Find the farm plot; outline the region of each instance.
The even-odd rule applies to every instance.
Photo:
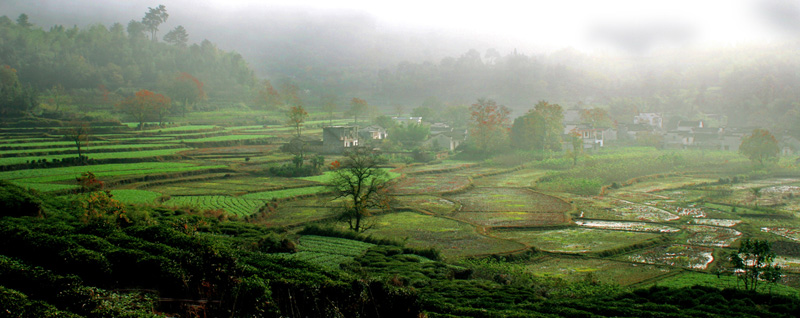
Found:
[[[716,179],[692,176],[671,176],[673,177],[658,178],[634,183],[624,188],[626,192],[651,193],[658,193],[670,189],[675,189],[693,185],[710,183],[718,181]]]
[[[670,274],[677,270],[670,267],[625,262],[603,259],[597,259],[583,258],[577,259],[573,257],[548,257],[545,259],[526,266],[531,272],[538,275],[561,278],[572,281],[577,281],[585,279],[587,275],[591,274],[594,279],[603,282],[617,284],[624,286],[635,284],[647,280]]]
[[[353,261],[354,257],[362,255],[375,244],[339,238],[308,235],[300,237],[296,253],[288,254],[277,254],[287,259],[303,261],[323,268],[329,270],[335,270],[339,269],[341,264]]]
[[[235,177],[231,178],[219,178],[211,180],[187,180],[183,182],[172,183],[150,187],[148,189],[170,195],[231,195],[231,196],[243,194],[286,189],[288,187],[292,188],[297,187],[311,186],[313,183],[287,178],[251,177]]]
[[[329,219],[335,217],[338,211],[335,208],[326,206],[329,200],[323,199],[313,199],[305,198],[292,201],[279,202],[277,208],[271,211],[267,212],[261,217],[259,222],[267,226],[292,226],[325,219]]]
[[[568,211],[571,207],[567,202],[555,197],[535,192],[527,189],[511,188],[475,188],[460,194],[449,196],[452,200],[460,202],[463,205],[461,211],[468,212],[497,212],[512,211],[529,212],[552,213],[563,213]]]
[[[394,197],[395,205],[397,207],[409,207],[426,211],[437,214],[450,214],[456,211],[460,206],[459,204],[450,200],[435,196],[425,195],[411,195],[409,196],[398,196]]]
[[[409,212],[400,212],[380,215],[373,218],[374,225],[370,231],[373,236],[394,239],[407,238],[407,245],[413,247],[439,249],[445,257],[454,258],[508,252],[519,250],[525,248],[523,244],[506,240],[484,236],[477,233],[475,228],[468,224],[449,219]]]
[[[409,174],[419,174],[434,173],[432,174],[440,173],[473,167],[477,164],[473,163],[445,161],[441,163],[436,164],[424,165],[417,165],[406,167],[402,169],[402,173]]]
[[[659,207],[672,213],[676,214],[681,217],[702,218],[708,217],[706,211],[700,207],[693,206],[685,207],[676,206],[668,204],[660,204]]]
[[[599,252],[637,244],[658,238],[659,234],[637,232],[617,231],[581,228],[571,228],[541,231],[531,230],[501,230],[492,233],[500,238],[511,240],[549,252],[568,253],[582,253]]]
[[[250,200],[241,198],[237,198],[225,196],[214,195],[212,196],[183,196],[173,197],[163,203],[164,206],[192,207],[204,210],[223,210],[231,214],[239,216],[245,216],[250,215],[258,211],[265,203],[258,200]]]
[[[640,232],[646,232],[669,233],[677,232],[681,229],[665,225],[641,222],[619,221],[591,220],[576,220],[575,223],[580,226],[611,230],[616,230]]]
[[[99,160],[112,159],[127,159],[148,158],[168,156],[176,155],[180,152],[191,149],[189,148],[172,148],[170,149],[147,150],[135,151],[109,152],[93,153],[88,153],[87,156],[91,159]],[[10,157],[0,158],[0,165],[5,165],[22,164],[31,161],[37,161],[41,159],[45,159],[48,161],[52,161],[56,159],[61,160],[65,158],[73,158],[77,156],[74,154],[67,155],[56,155],[38,156]]]
[[[774,264],[780,266],[782,270],[795,273],[800,272],[800,257],[784,256],[780,255],[775,257]]]
[[[484,226],[505,226],[509,227],[530,226],[538,226],[560,224],[567,222],[566,212],[570,210],[571,206],[561,199],[526,189],[502,188],[475,188],[460,194],[449,196],[448,199],[459,203],[463,206],[453,217]]]
[[[690,235],[687,241],[688,244],[713,247],[728,247],[736,240],[741,237],[742,233],[734,229],[722,227],[703,225],[689,225],[681,227]]]
[[[39,169],[35,169],[8,171],[0,172],[0,179],[7,180],[19,184],[46,183],[67,181],[65,182],[72,182],[83,173],[87,171],[91,171],[100,179],[106,181],[110,178],[125,176],[149,175],[169,173],[178,173],[223,168],[226,166],[199,166],[187,163],[165,162],[144,162],[142,163],[118,164],[106,164],[87,166],[79,166]]]
[[[668,246],[660,246],[625,256],[624,260],[648,264],[665,265],[696,269],[706,269],[709,264],[714,260],[713,255],[713,249],[705,247],[700,247],[688,245],[672,245]]]
[[[796,241],[800,241],[800,229],[796,228],[782,227],[762,227],[761,231],[774,234],[780,236],[784,237],[788,239]]]
[[[752,188],[761,188],[776,187],[782,185],[795,183],[800,182],[800,179],[790,178],[770,178],[772,179],[755,180],[736,184],[732,186],[732,189],[737,190],[748,190]]]
[[[511,173],[503,174],[481,178],[475,181],[476,186],[489,187],[532,187],[538,179],[546,175],[547,171],[545,170],[531,169],[524,169]]]
[[[708,225],[717,226],[728,227],[732,227],[742,222],[741,220],[731,219],[713,219],[706,218],[702,219],[693,219],[692,222],[694,224]]]
[[[449,175],[445,176],[437,174],[423,174],[421,175],[415,175],[407,176],[392,186],[392,192],[396,194],[423,194],[442,193],[456,191],[465,189],[470,185],[471,181],[469,177],[456,175]]]
[[[613,215],[617,218],[625,220],[633,220],[653,222],[665,222],[679,219],[680,217],[665,210],[652,206],[645,205],[623,200],[618,200],[616,203],[618,207],[613,209]]]

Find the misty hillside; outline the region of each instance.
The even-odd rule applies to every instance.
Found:
[[[401,107],[409,110],[432,100],[434,108],[465,104],[477,97],[490,97],[520,113],[539,100],[557,102],[567,108],[603,107],[609,109],[617,120],[626,121],[637,112],[665,112],[675,119],[708,119],[710,115],[727,117],[727,125],[739,127],[765,127],[799,133],[792,124],[800,115],[797,103],[800,82],[795,75],[800,69],[794,45],[746,46],[722,49],[677,50],[642,56],[591,55],[568,49],[542,54],[517,51],[501,52],[495,49],[472,49],[444,56],[449,50],[440,50],[431,55],[406,54],[433,48],[434,37],[415,38],[412,32],[403,37],[379,31],[371,20],[362,16],[291,14],[264,21],[266,32],[243,32],[242,36],[225,38],[225,48],[200,38],[205,37],[189,28],[190,40],[184,46],[147,41],[144,34],[122,21],[107,26],[96,24],[84,27],[44,26],[33,25],[22,27],[6,16],[2,21],[2,51],[0,61],[17,69],[21,80],[43,90],[61,82],[68,89],[94,89],[100,84],[113,91],[123,87],[155,87],[177,72],[189,73],[205,83],[209,96],[251,104],[262,88],[254,77],[254,72],[271,80],[275,87],[293,85],[305,93],[300,96],[309,106],[320,107],[325,96],[359,96],[388,111]],[[232,47],[244,48],[247,61],[239,53],[227,51]],[[473,47],[486,46],[479,40]],[[243,30],[252,29],[244,23]]]

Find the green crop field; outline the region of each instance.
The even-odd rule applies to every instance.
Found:
[[[66,182],[73,181],[83,173],[90,171],[102,180],[115,177],[167,174],[223,168],[227,166],[198,166],[186,163],[163,163],[146,162],[142,163],[120,164],[111,164],[88,166],[81,166],[41,169],[36,169],[20,170],[0,172],[0,179],[7,180],[20,185],[33,188],[42,191],[46,191],[59,190],[73,188],[73,185],[59,184],[54,184],[44,185],[53,182]]]
[[[111,190],[110,192],[114,199],[124,203],[131,204],[155,204],[157,199],[163,195],[157,192],[149,191],[145,190],[127,189],[120,189],[118,190]]]

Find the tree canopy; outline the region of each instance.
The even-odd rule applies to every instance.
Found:
[[[763,165],[765,161],[776,159],[779,153],[778,143],[776,139],[768,130],[760,129],[755,129],[751,134],[744,137],[739,149],[742,154],[746,156],[751,160],[760,164],[758,165]]]
[[[510,110],[506,107],[502,105],[498,105],[494,100],[481,98],[469,108],[471,112],[470,135],[470,139],[478,152],[486,154],[501,148],[506,144],[507,132],[507,127],[509,123],[509,118]]]

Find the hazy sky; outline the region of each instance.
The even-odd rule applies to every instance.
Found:
[[[123,22],[140,19],[147,7],[165,4],[171,16],[163,30],[179,25],[195,26],[193,30],[216,27],[236,28],[239,23],[250,24],[270,21],[283,12],[322,12],[328,16],[343,13],[342,19],[352,18],[353,14],[366,16],[374,20],[374,28],[381,30],[408,30],[439,33],[463,37],[474,36],[496,42],[499,48],[515,47],[550,50],[571,47],[588,52],[599,50],[621,51],[637,54],[646,53],[656,46],[680,47],[688,45],[733,44],[770,41],[800,35],[800,17],[799,0],[683,0],[657,1],[626,0],[490,1],[447,1],[425,0],[388,1],[368,0],[231,0],[221,1],[203,0],[134,0],[130,1],[92,0],[0,0],[0,12],[13,18],[24,11],[31,17],[31,21],[37,24],[37,15],[46,17],[61,16],[65,25],[99,22]]]

